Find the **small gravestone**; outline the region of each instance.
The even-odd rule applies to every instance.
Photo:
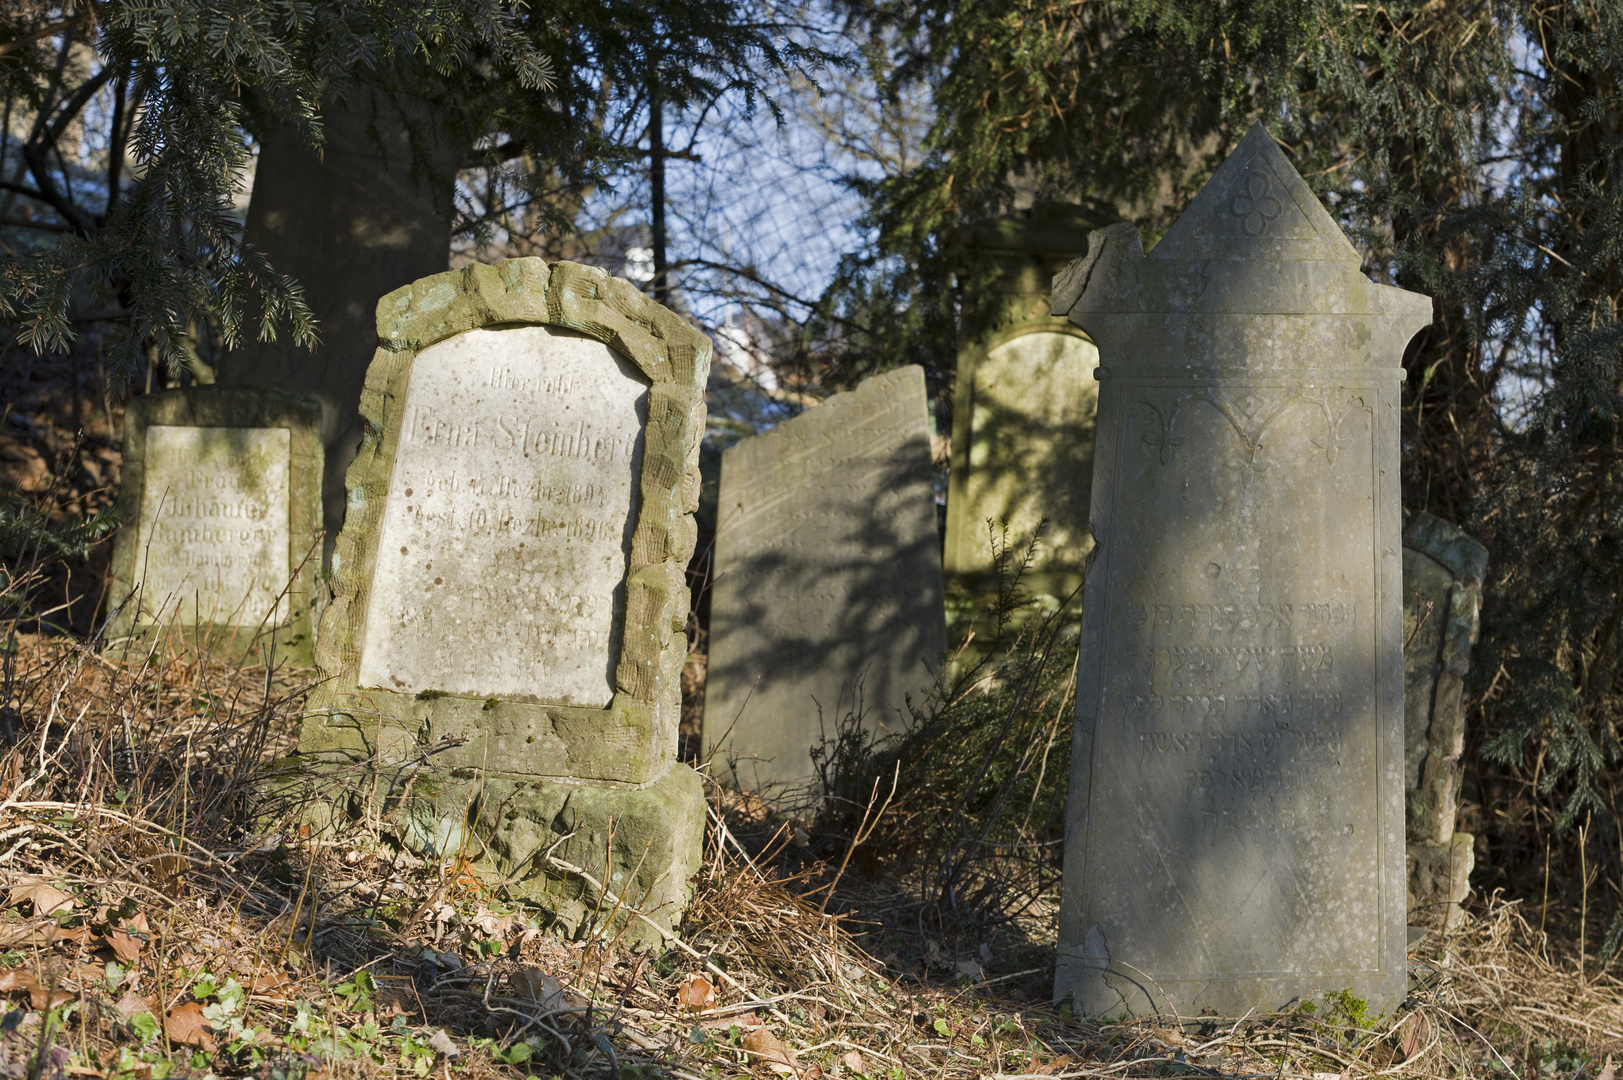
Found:
[[[440,857],[482,855],[481,868],[550,906],[566,926],[580,927],[599,902],[600,892],[546,860],[547,854],[598,875],[598,881],[666,926],[682,912],[701,853],[704,805],[698,774],[674,761],[688,602],[684,568],[693,550],[709,341],[630,284],[587,267],[528,258],[434,275],[384,297],[378,305],[378,347],[360,406],[368,434],[349,476],[348,512],[333,556],[333,591],[316,657],[324,675],[302,733],[300,754],[325,769],[356,763],[379,778],[383,803],[402,802],[391,819],[411,848]]]
[[[309,663],[313,642],[314,581],[320,566],[322,449],[319,437],[320,407],[315,401],[270,389],[199,387],[138,396],[126,408],[120,510],[124,524],[115,540],[110,592],[110,632],[117,637],[168,627],[200,637],[213,650],[224,653],[254,651],[273,641],[276,654]]]
[[[1405,994],[1402,563],[1399,479],[1399,363],[1407,340],[1431,321],[1427,297],[1372,283],[1360,273],[1360,258],[1261,125],[1255,126],[1147,258],[1132,225],[1115,225],[1092,236],[1088,253],[1055,281],[1054,302],[1100,344],[1100,406],[1091,518],[1098,544],[1084,595],[1055,993],[1090,1014],[1244,1015],[1324,992],[1347,990],[1378,1012],[1393,1009]]]
[[[1474,865],[1473,835],[1455,831],[1459,799],[1460,762],[1464,743],[1464,717],[1461,700],[1478,626],[1482,582],[1488,555],[1486,548],[1457,527],[1422,512],[1414,517],[1404,534],[1405,706],[1405,783],[1407,794],[1407,899],[1411,920],[1449,922],[1469,889],[1469,876]]]
[[[919,699],[928,689],[946,647],[924,372],[914,365],[880,375],[724,452],[721,470],[703,744],[741,786],[786,803],[816,784],[811,749],[834,742],[846,717],[859,718],[872,739],[899,733],[908,716],[907,698]]]
[[[943,564],[952,619],[964,627],[996,592],[993,545],[1005,543],[1021,551],[1043,522],[1041,541],[1022,584],[1034,595],[1064,599],[1081,584],[1084,562],[1093,541],[1087,530],[1097,398],[1097,348],[1074,323],[1049,313],[1048,286],[1055,272],[1085,251],[1087,234],[1098,222],[1084,207],[1041,203],[1028,211],[965,228],[953,237],[952,249],[964,265],[981,267],[996,298],[997,315],[960,350],[957,366]]]

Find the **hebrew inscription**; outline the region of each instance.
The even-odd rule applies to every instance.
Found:
[[[612,674],[636,501],[647,383],[607,345],[548,326],[473,330],[423,350],[411,369],[394,469],[383,514],[360,662],[360,684],[405,692],[436,691],[602,708],[613,698]]]
[[[143,573],[147,600],[140,610],[144,621],[162,612],[183,625],[199,622],[240,626],[278,623],[286,614],[285,590],[291,569],[289,549],[290,433],[286,428],[215,427],[152,425],[146,429],[145,484],[140,508],[138,570]]]
[[[1090,236],[1088,257],[1056,280],[1056,304],[1100,346],[1101,372],[1091,526],[1099,540],[1084,589],[1056,993],[1089,1014],[1245,1015],[1340,989],[1390,1010],[1405,993],[1402,824],[1402,649],[1398,410],[1403,346],[1432,316],[1428,298],[1370,282],[1359,273],[1359,256],[1262,126],[1253,129],[1148,256],[1133,225],[1115,225]]]
[[[1258,400],[1252,444],[1266,452],[1222,453],[1243,430],[1227,409],[1186,410],[1179,422],[1184,449],[1164,465],[1158,454],[1121,453],[1111,512],[1116,531],[1141,538],[1131,549],[1117,549],[1104,564],[1121,599],[1110,622],[1102,713],[1115,719],[1098,730],[1098,776],[1138,811],[1130,822],[1098,820],[1094,848],[1132,882],[1142,900],[1188,919],[1211,919],[1219,909],[1281,927],[1271,935],[1203,934],[1200,948],[1155,934],[1130,939],[1137,957],[1154,962],[1157,980],[1200,979],[1224,972],[1349,975],[1378,968],[1376,935],[1351,931],[1330,951],[1309,928],[1324,890],[1372,908],[1377,903],[1372,820],[1361,798],[1377,781],[1376,725],[1368,689],[1374,645],[1368,568],[1374,486],[1368,415],[1361,410],[1345,423],[1341,456],[1332,464],[1323,453],[1324,419],[1318,408],[1287,408],[1278,394],[1215,387],[1185,396],[1202,402]],[[1199,869],[1208,859],[1235,872],[1214,875]],[[1339,840],[1336,857],[1321,855],[1330,836]],[[1128,424],[1129,440],[1142,443],[1142,429]]]

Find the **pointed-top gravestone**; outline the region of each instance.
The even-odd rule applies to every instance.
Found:
[[[1427,297],[1371,282],[1360,273],[1358,255],[1261,125],[1254,127],[1149,257],[1131,224],[1094,232],[1087,252],[1055,280],[1054,307],[1084,329],[1100,347],[1100,395],[1090,524],[1098,547],[1085,584],[1056,990],[1090,1014],[1236,1015],[1346,989],[1378,1011],[1393,1008],[1405,993],[1402,581],[1398,416],[1403,347],[1432,317]]]
[[[1174,260],[1246,260],[1360,262],[1360,256],[1260,123],[1256,124],[1156,247],[1153,258]]]

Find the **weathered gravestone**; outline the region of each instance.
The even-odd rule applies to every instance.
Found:
[[[360,407],[368,433],[349,475],[348,514],[333,556],[333,598],[325,614],[317,659],[325,678],[312,700],[299,751],[318,766],[376,762],[386,807],[412,848],[440,856],[486,854],[479,865],[551,907],[567,927],[578,927],[598,902],[599,891],[547,862],[545,853],[594,874],[609,890],[667,924],[681,913],[701,854],[704,805],[698,774],[674,761],[688,602],[683,570],[691,554],[710,342],[628,282],[584,266],[527,258],[434,275],[385,296],[378,304],[379,342]]]
[[[1357,254],[1261,125],[1255,126],[1147,258],[1131,224],[1104,229],[1055,283],[1054,303],[1099,342],[1101,388],[1091,521],[1098,544],[1084,594],[1056,991],[1090,1014],[1238,1015],[1323,991],[1348,990],[1378,1011],[1392,1009],[1405,993],[1402,590],[1398,417],[1404,343],[1431,320],[1427,297],[1367,281]]]
[[[1407,796],[1407,901],[1412,920],[1447,923],[1469,890],[1469,876],[1474,865],[1473,835],[1455,831],[1464,727],[1461,698],[1477,633],[1482,583],[1488,557],[1486,548],[1455,526],[1422,512],[1411,521],[1404,535],[1405,737],[1404,773]]]
[[[993,540],[1004,541],[999,523],[1006,523],[1010,548],[1021,549],[1045,521],[1041,542],[1023,583],[1032,595],[1065,598],[1079,586],[1092,539],[1087,530],[1097,398],[1097,349],[1075,324],[1049,312],[1048,285],[1057,271],[1086,250],[1087,233],[1098,223],[1094,214],[1077,205],[1043,204],[1022,213],[969,227],[953,237],[953,247],[964,263],[989,262],[998,313],[958,354],[943,566],[948,585],[948,605],[955,622],[966,618],[996,592]]]
[[[315,579],[320,566],[322,448],[319,437],[320,405],[309,399],[269,389],[198,387],[138,396],[126,407],[120,509],[124,524],[115,539],[110,591],[110,633],[118,638],[166,626],[205,637],[211,648],[224,652],[256,650],[273,641],[278,655],[309,663],[313,644]]]
[[[923,369],[912,365],[878,376],[724,452],[721,470],[703,744],[741,786],[787,803],[815,787],[812,748],[835,740],[844,717],[858,715],[876,740],[898,732],[906,718],[906,699],[923,697],[946,645]]]

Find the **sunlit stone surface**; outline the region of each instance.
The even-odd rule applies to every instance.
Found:
[[[140,623],[172,617],[182,625],[201,623],[244,627],[278,623],[287,613],[286,589],[290,573],[289,538],[290,433],[287,428],[216,427],[153,425],[146,428],[144,487],[138,527],[137,569],[143,573],[145,601],[140,608]]]
[[[1359,257],[1263,128],[1255,127],[1147,258],[1131,224],[1095,232],[1088,254],[1055,279],[1055,304],[1098,343],[1102,362],[1091,520],[1098,543],[1084,597],[1056,991],[1090,1014],[1153,1013],[1243,1015],[1330,990],[1349,990],[1377,1010],[1391,1010],[1405,994],[1402,587],[1398,414],[1403,346],[1431,320],[1428,298],[1372,283],[1359,272]]]
[[[360,661],[360,684],[403,692],[437,691],[603,708],[613,696],[614,633],[622,612],[648,383],[606,345],[566,331],[531,326],[473,330],[423,350],[412,366],[402,429],[382,522]]]

